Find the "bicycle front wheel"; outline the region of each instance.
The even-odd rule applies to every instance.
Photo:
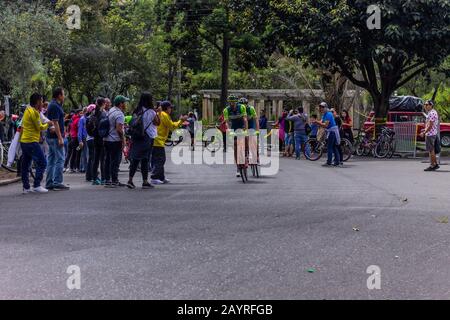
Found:
[[[344,138],[341,145],[343,154],[343,162],[347,162],[352,156],[353,152],[353,148],[351,142],[347,139]]]
[[[322,145],[317,139],[308,139],[308,140],[305,145],[305,147],[304,154],[307,159],[311,161],[317,161],[321,158],[323,154],[323,150]]]

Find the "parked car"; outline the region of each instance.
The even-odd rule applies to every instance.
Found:
[[[420,137],[420,133],[425,129],[425,121],[426,115],[421,112],[412,112],[397,111],[393,112],[389,112],[386,126],[393,129],[394,123],[407,122],[415,122],[418,124],[417,129],[417,137],[418,141],[424,141],[424,138]],[[450,147],[450,123],[440,123],[441,146],[445,147]],[[375,113],[371,112],[364,124],[364,130],[369,132],[374,129],[375,124],[374,121],[374,117]]]
[[[418,141],[422,141],[425,139],[419,136],[424,129],[426,116],[423,112],[423,100],[417,97],[409,96],[398,96],[390,98],[390,105],[387,120],[387,127],[393,129],[394,123],[409,122],[414,122],[418,124],[417,129],[417,137]],[[450,147],[450,123],[440,123],[440,127],[441,143],[443,147]],[[364,130],[368,132],[373,131],[375,126],[374,121],[374,112],[371,112],[364,124]]]

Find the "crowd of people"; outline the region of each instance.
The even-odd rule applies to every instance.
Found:
[[[142,171],[142,189],[150,189],[157,185],[167,184],[171,181],[166,177],[164,168],[166,160],[165,144],[170,132],[183,126],[193,133],[193,125],[196,119],[195,114],[182,115],[179,120],[174,122],[171,117],[174,106],[168,101],[162,101],[155,105],[151,94],[147,92],[142,93],[139,102],[129,116],[125,116],[130,99],[120,95],[116,97],[112,103],[108,98],[99,97],[93,104],[65,115],[63,107],[65,97],[64,88],[56,88],[53,92],[52,100],[48,103],[42,95],[35,93],[30,97],[30,104],[25,109],[16,129],[16,135],[21,151],[21,174],[24,193],[46,193],[51,190],[57,191],[70,190],[69,186],[64,184],[64,173],[84,173],[86,182],[108,188],[127,187],[135,190],[134,177],[137,171]],[[123,150],[127,143],[131,146],[129,154],[130,167],[128,180],[125,184],[119,181],[120,164],[122,163]],[[32,164],[35,168],[34,185],[30,186],[29,177]],[[45,177],[45,187],[41,185]]]
[[[71,189],[64,183],[64,173],[83,173],[87,183],[108,188],[127,187],[135,190],[134,177],[137,171],[142,171],[142,189],[150,189],[157,185],[170,183],[165,174],[166,153],[165,145],[170,133],[178,128],[184,128],[190,133],[192,149],[195,144],[195,124],[198,117],[192,112],[181,116],[177,122],[172,120],[173,105],[167,100],[154,104],[152,94],[143,92],[138,103],[129,116],[125,115],[130,99],[120,95],[112,102],[107,98],[99,97],[93,104],[65,115],[63,107],[65,97],[64,88],[55,88],[50,102],[42,95],[35,93],[30,97],[29,106],[24,107],[20,117],[12,118],[10,127],[17,131],[16,138],[21,150],[20,168],[24,193],[36,192],[45,193],[50,190],[59,191]],[[342,137],[354,142],[352,119],[347,111],[343,110],[340,115],[323,101],[319,106],[320,116],[314,114],[309,117],[302,107],[290,110],[285,110],[273,126],[279,129],[280,150],[285,157],[300,160],[305,151],[307,140],[313,138],[320,140],[326,135],[327,161],[324,166],[343,166]],[[226,107],[219,119],[219,129],[225,138],[228,130],[254,130],[258,132],[269,127],[264,110],[259,117],[254,107],[250,105],[247,99],[230,96]],[[436,171],[439,167],[436,157],[439,141],[438,115],[434,108],[433,102],[427,101],[424,108],[427,113],[427,121],[423,135],[426,139],[427,150],[430,154],[431,166],[425,171]],[[130,163],[128,181],[124,184],[119,181],[119,173],[125,146],[129,146],[128,159]],[[33,163],[35,168],[34,185],[30,186],[29,175]],[[45,177],[45,187],[40,186]],[[241,176],[238,169],[237,176]]]

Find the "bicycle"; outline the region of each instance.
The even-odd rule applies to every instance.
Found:
[[[369,138],[368,133],[364,131],[360,130],[357,138],[355,141],[355,148],[357,156],[368,156],[371,154],[376,158],[392,158],[395,152],[395,133],[393,130],[383,126],[380,136],[376,139]]]
[[[381,135],[379,137],[377,144],[375,148],[375,153],[378,158],[392,158],[395,152],[395,132],[391,129],[387,127],[383,127],[381,131]]]
[[[306,158],[311,161],[317,161],[322,158],[323,154],[327,152],[327,139],[309,138],[305,145],[304,152],[303,152]],[[347,162],[351,157],[353,153],[353,147],[350,141],[345,138],[341,138],[341,145],[343,157],[342,161]]]
[[[203,132],[202,136],[204,148],[205,148],[212,153],[214,153],[218,151],[223,147],[226,142],[227,141],[223,141],[223,135],[221,131],[220,132],[220,127],[216,124],[214,128],[215,128],[215,135],[208,137],[206,134],[207,131],[213,128],[206,128]],[[210,138],[209,140],[207,139]]]
[[[183,142],[184,137],[183,136],[180,131],[178,131],[179,129],[175,130],[177,131],[172,132],[169,133],[169,137],[165,143],[165,146],[168,147],[174,147],[178,145]],[[178,140],[174,140],[173,135],[174,132],[179,136]]]
[[[7,142],[3,143],[0,143],[1,148],[0,149],[0,163],[1,167],[2,167],[10,172],[17,172],[19,167],[20,167],[20,159],[15,155],[13,163],[9,166],[8,165],[8,160],[9,150],[11,143],[12,142]]]

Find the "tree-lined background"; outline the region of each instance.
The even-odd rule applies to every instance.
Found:
[[[180,104],[182,111],[201,107],[197,92],[202,89],[222,89],[222,105],[229,89],[324,89],[331,104],[339,106],[339,95],[345,88],[357,86],[363,88],[365,99],[374,105],[378,119],[385,116],[387,99],[394,94],[404,94],[435,99],[445,119],[450,121],[450,0],[388,0],[378,1],[382,16],[381,30],[368,30],[367,25],[367,7],[375,1],[348,0],[96,0],[13,1],[1,0],[0,8],[0,95],[11,95],[17,104],[25,103],[31,91],[39,91],[49,96],[53,87],[61,85],[67,90],[67,110],[86,105],[100,95],[110,97],[121,93],[135,100],[141,91],[149,89],[158,100],[168,99]],[[78,5],[81,10],[81,30],[68,30],[66,8],[71,5]]]

